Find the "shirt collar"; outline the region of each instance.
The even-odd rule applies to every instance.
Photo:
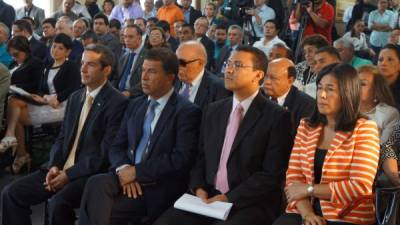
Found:
[[[257,89],[257,91],[247,98],[241,101],[241,103],[236,97],[234,93],[233,100],[233,104],[232,113],[233,111],[239,103],[240,103],[243,108],[243,118],[244,116],[248,110],[252,102],[259,92],[259,89]]]
[[[159,108],[164,108],[164,107],[167,103],[172,94],[173,94],[174,90],[172,87],[165,95],[161,97],[156,100],[155,101],[159,104],[158,107]],[[149,95],[148,100],[155,100],[153,99],[152,99]]]
[[[88,88],[86,88],[86,95],[90,95],[94,100],[96,97],[107,82],[107,81],[95,89],[91,91],[88,90]]]
[[[192,87],[195,86],[196,86],[200,83],[205,71],[205,69],[203,68],[193,81],[192,80],[191,84],[188,85],[191,85]]]
[[[283,106],[286,98],[290,90],[290,87],[289,89],[286,93],[281,96],[277,98],[277,101],[280,106]]]

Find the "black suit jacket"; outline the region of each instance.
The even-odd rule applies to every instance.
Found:
[[[57,98],[60,103],[67,99],[73,92],[80,88],[81,82],[80,69],[77,64],[71,61],[67,60],[60,68],[54,78],[53,83],[55,89],[57,94]],[[44,94],[49,94],[49,90],[47,82],[49,72],[49,68],[47,68],[42,78],[39,93],[43,95]]]
[[[176,52],[177,48],[178,48],[180,43],[179,42],[177,39],[171,36],[170,36],[168,40],[168,44],[169,44],[172,51],[175,52]]]
[[[37,40],[32,36],[32,37],[29,43],[31,43],[30,44],[32,55],[38,58],[43,62],[45,62],[47,58],[47,49],[46,45],[41,42]]]
[[[189,22],[189,24],[193,26],[195,22],[198,18],[202,16],[202,12],[199,10],[194,9],[191,5],[190,7]]]
[[[135,62],[131,71],[129,83],[130,83],[130,88],[128,91],[130,92],[131,96],[138,96],[142,94],[141,87],[141,80],[142,66],[144,59],[144,57],[148,51],[144,46],[137,56],[137,58]],[[120,80],[121,80],[125,67],[128,62],[129,54],[129,52],[126,52],[126,53],[122,55],[120,59],[120,63],[118,66],[118,71],[117,76],[113,79],[113,83],[114,87],[118,88]]]
[[[120,125],[121,120],[127,104],[126,98],[108,83],[100,90],[93,103],[81,133],[76,151],[75,165],[65,171],[71,181],[83,177],[87,177],[100,172],[105,172],[108,166],[108,152]],[[60,133],[56,141],[52,147],[48,167],[56,166],[62,169],[67,159],[75,139],[76,132],[82,107],[84,103],[86,94],[86,88],[82,88],[71,95],[67,105],[64,119]]]
[[[12,27],[12,23],[14,22],[16,14],[14,9],[15,8],[10,5],[7,4],[2,0],[0,2],[0,21],[4,23],[11,31]]]
[[[259,92],[251,104],[240,125],[234,141],[227,165],[228,180],[230,191],[225,194],[237,210],[247,207],[263,207],[270,220],[265,224],[270,224],[279,215],[282,187],[293,142],[292,129],[290,114],[266,98]],[[228,98],[210,104],[204,112],[199,143],[199,154],[194,168],[191,173],[190,188],[194,190],[201,187],[209,191],[214,190],[215,178],[218,168],[228,122],[232,107],[233,98]]]
[[[205,35],[200,39],[201,44],[202,43],[206,50],[207,54],[208,61],[206,67],[207,69],[211,71],[213,70],[215,66],[214,57],[214,42]]]
[[[203,76],[199,87],[195,97],[194,102],[197,106],[198,105],[203,111],[207,105],[218,100],[228,97],[232,95],[232,92],[231,92],[225,88],[224,83],[221,79],[207,71],[205,71]],[[182,86],[182,82],[177,82],[176,88],[178,92]]]
[[[30,93],[37,93],[39,89],[40,85],[40,82],[43,76],[44,65],[43,64],[40,60],[35,57],[31,56],[32,57],[27,58],[25,62],[17,69],[12,73],[11,80],[11,84],[21,88]],[[14,63],[10,66],[12,67],[16,64]]]
[[[225,61],[228,59],[231,53],[230,48],[232,47],[230,46],[224,46],[220,51],[220,56],[218,61],[214,63],[216,64],[215,66],[214,73],[218,75],[218,76],[221,75],[221,70]]]
[[[294,126],[294,130],[296,131],[301,119],[306,117],[310,117],[315,107],[316,101],[312,97],[305,93],[298,90],[296,86],[292,86],[288,94],[285,99],[285,101],[283,107],[290,111],[292,118],[292,119]]]
[[[194,160],[198,138],[199,129],[201,117],[201,112],[199,108],[193,104],[175,93],[173,93],[169,99],[162,112],[151,137],[148,149],[143,161],[136,165],[136,179],[143,187],[146,209],[149,216],[155,218],[171,205],[187,188],[187,181],[189,170]],[[144,119],[148,106],[148,96],[142,96],[131,101],[126,111],[119,131],[116,137],[110,152],[110,158],[113,170],[118,167],[125,164],[134,164],[134,157],[136,153],[136,149],[141,139]]]

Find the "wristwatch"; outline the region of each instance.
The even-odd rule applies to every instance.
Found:
[[[310,197],[314,197],[314,186],[313,185],[309,185],[311,186],[307,187],[307,192]]]

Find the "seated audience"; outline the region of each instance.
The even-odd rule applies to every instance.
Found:
[[[144,58],[147,52],[147,50],[142,42],[142,30],[136,25],[130,25],[124,28],[124,40],[126,48],[126,53],[121,56],[116,75],[113,81],[113,85],[125,95],[125,96],[133,98],[142,95],[141,86],[141,82],[142,66]]]
[[[391,135],[386,142],[382,144],[381,149],[380,161],[381,167],[380,165],[381,172],[377,178],[377,184],[379,187],[383,186],[387,187],[388,186],[400,186],[399,168],[400,162],[399,163],[400,151],[400,137],[399,139],[400,131],[400,121],[395,126]]]
[[[59,135],[51,149],[49,162],[46,166],[26,176],[17,179],[2,190],[2,218],[3,224],[24,225],[31,224],[31,206],[47,201],[48,224],[67,225],[75,224],[75,213],[74,208],[79,208],[81,198],[87,179],[94,174],[107,171],[108,165],[107,159],[108,152],[120,125],[123,114],[127,104],[127,100],[107,82],[107,77],[110,73],[113,59],[113,53],[103,46],[93,45],[86,48],[82,58],[81,76],[82,82],[86,87],[74,92],[68,99],[68,103],[63,124]],[[55,48],[62,48],[56,40],[64,35],[58,35],[55,39]]]
[[[85,0],[85,6],[87,10],[90,15],[91,18],[90,19],[94,17],[96,14],[100,12],[100,10],[97,4],[97,0]]]
[[[7,43],[9,39],[10,35],[10,30],[4,23],[0,22],[0,63],[4,64],[7,67],[11,65],[12,59],[11,55],[8,53],[7,48]]]
[[[195,21],[194,25],[195,35],[196,40],[197,40],[203,45],[207,52],[207,56],[208,60],[206,67],[207,69],[211,71],[215,67],[215,63],[213,59],[214,53],[214,44],[212,40],[206,36],[206,35],[208,28],[208,22],[206,18],[204,17],[200,17]]]
[[[209,28],[206,34],[206,35],[210,40],[215,41],[215,35],[217,24],[211,24],[213,25],[209,25]]]
[[[364,66],[358,69],[358,75],[361,82],[361,105],[360,111],[371,120],[373,120],[377,125],[379,130],[380,138],[380,143],[382,144],[386,142],[392,133],[394,127],[400,118],[399,112],[395,107],[394,100],[389,87],[384,77],[380,74],[378,69],[374,66]]]
[[[84,48],[91,44],[96,44],[98,41],[96,33],[92,30],[87,30],[86,32],[82,34],[81,39],[82,44]]]
[[[12,28],[12,36],[22,36],[26,37],[29,41],[30,46],[32,55],[43,61],[43,63],[46,58],[47,54],[47,49],[45,45],[34,38],[32,36],[32,28],[30,24],[27,21],[23,20],[18,20],[13,23]]]
[[[233,92],[233,96],[210,104],[204,112],[200,134],[198,155],[190,176],[189,186],[191,193],[202,199],[203,202],[210,203],[218,201],[233,203],[233,208],[226,221],[221,222],[214,219],[172,208],[168,209],[153,225],[222,224],[249,224],[253,225],[270,224],[279,216],[282,193],[282,185],[292,145],[292,126],[289,113],[285,110],[264,97],[259,90],[259,84],[267,71],[267,60],[265,54],[260,50],[251,46],[239,46],[230,56],[225,69],[225,87]]]
[[[275,44],[280,43],[286,45],[284,41],[281,40],[278,36],[279,30],[277,26],[277,24],[275,20],[266,20],[263,27],[264,28],[263,33],[261,40],[257,41],[253,44],[253,46],[258,48],[264,52],[266,56],[269,56],[270,52],[272,48]]]
[[[288,203],[285,214],[275,221],[273,225],[329,224],[346,225],[363,224],[373,224],[375,220],[374,204],[372,198],[372,191],[379,158],[379,135],[376,123],[362,117],[360,111],[360,97],[361,89],[356,70],[347,64],[333,64],[324,68],[319,74],[316,82],[318,86],[317,97],[317,103],[311,118],[302,120],[298,129],[286,176],[286,184],[285,191]],[[339,211],[357,201],[361,197],[369,197],[362,201],[346,214],[339,216]]]
[[[63,0],[62,5],[62,9],[59,10],[54,13],[53,13],[51,17],[57,20],[58,20],[60,17],[65,16],[69,17],[71,21],[74,21],[79,18],[79,15],[75,14],[72,10],[72,9],[75,4],[75,0]]]
[[[176,4],[175,0],[163,0],[163,6],[160,7],[157,12],[157,17],[159,21],[163,20],[168,22],[168,24],[173,25],[176,21],[183,20],[185,18],[183,13],[179,7]],[[171,25],[169,32],[172,37],[175,37],[176,35],[172,26]]]
[[[131,19],[129,18],[135,19],[139,17],[143,17],[143,11],[140,5],[140,1],[132,0],[121,0],[120,3],[113,8],[110,17],[111,19],[115,19],[119,20],[122,25],[126,19]]]
[[[226,61],[230,56],[233,51],[240,45],[242,44],[244,33],[243,29],[240,26],[236,25],[231,25],[228,30],[228,41],[229,45],[223,47],[220,51],[220,56],[216,63],[214,71],[215,74],[219,76],[224,74],[224,70],[225,68],[224,66]]]
[[[118,39],[119,39],[119,35],[121,30],[121,26],[122,27],[120,22],[119,21],[115,19],[111,19],[109,22],[109,32],[110,32]]]
[[[296,130],[299,124],[301,119],[308,118],[312,114],[315,103],[316,104],[314,99],[308,95],[298,90],[293,84],[296,78],[296,71],[294,65],[292,61],[286,58],[279,59],[275,59],[269,62],[267,72],[264,78],[264,82],[263,86],[266,96],[276,103],[288,110],[291,114],[292,121],[294,126],[294,131]]]
[[[147,20],[148,19],[152,17],[157,17],[157,10],[154,5],[154,0],[145,0],[144,3],[143,18]]]
[[[400,71],[400,47],[390,44],[383,47],[379,53],[378,61],[377,65],[380,73],[385,77],[385,79],[389,85],[393,95],[397,109],[400,110],[400,75],[399,77]]]
[[[155,27],[151,29],[149,33],[149,38],[147,42],[145,43],[145,47],[148,49],[156,48],[158,47],[162,47],[169,48],[169,44],[167,42],[165,33],[163,29],[159,27]]]
[[[358,19],[353,25],[351,31],[348,32],[343,35],[342,39],[348,41],[352,43],[354,47],[355,54],[359,56],[360,57],[367,58],[371,58],[375,56],[375,52],[371,49],[369,47],[367,41],[367,37],[365,33],[364,34],[365,26],[364,22],[362,19]]]
[[[22,19],[24,17],[29,17],[33,19],[36,26],[34,28],[34,32],[39,35],[42,33],[42,26],[41,28],[42,23],[45,18],[45,11],[41,8],[33,4],[33,0],[26,0],[28,1],[24,1],[24,6],[16,10],[16,15],[15,17],[18,21],[18,19]]]
[[[317,50],[314,56],[314,63],[313,68],[314,72],[318,74],[322,69],[328,65],[341,62],[340,54],[339,53],[334,47],[330,46],[325,46],[327,47],[323,47]]]
[[[370,65],[374,64],[370,60],[361,58],[355,55],[355,51],[352,42],[343,39],[339,39],[334,42],[334,47],[336,48],[340,55],[341,61],[342,63],[346,63],[350,65],[354,68],[357,69],[365,65]]]
[[[5,125],[3,122],[4,115],[5,111],[5,106],[9,89],[10,83],[11,75],[7,67],[4,65],[0,63],[0,132],[3,132]],[[1,142],[0,144],[1,146]],[[1,149],[0,151],[1,153]]]
[[[85,19],[81,18],[78,19],[73,22],[72,32],[73,34],[73,40],[81,41],[81,37],[83,33],[87,31],[89,28],[89,24]]]
[[[270,52],[268,56],[268,60],[271,61],[275,59],[284,58],[286,58],[293,61],[293,53],[291,49],[284,44],[282,43],[278,43],[274,45],[273,45]]]
[[[398,27],[397,29],[393,29],[390,34],[388,40],[388,44],[400,45],[400,30]],[[400,23],[400,20],[399,21]]]
[[[184,22],[189,24],[193,26],[195,22],[198,18],[202,16],[202,12],[199,10],[197,10],[191,6],[192,4],[192,0],[180,0],[181,5],[179,6],[181,9],[184,16]]]
[[[213,74],[206,70],[207,60],[207,54],[205,48],[201,43],[194,41],[188,41],[180,45],[176,52],[179,62],[179,71],[178,76],[179,80],[176,84],[176,88],[180,95],[194,103],[204,110],[206,106],[213,102],[231,95],[229,91],[225,89],[223,81]]]
[[[166,38],[167,42],[169,45],[172,51],[175,52],[179,45],[179,42],[175,36],[171,36],[170,33],[170,25],[167,21],[163,20],[161,20],[156,23],[156,26],[162,28],[164,31]]]
[[[45,18],[47,19],[43,20],[42,27],[43,32],[41,40],[46,46],[47,47],[51,46],[52,42],[53,39],[56,34],[55,25],[56,27],[56,19],[52,18]]]
[[[112,0],[105,0],[103,1],[102,10],[103,14],[107,16],[110,21],[111,19],[111,13],[115,5],[114,1]],[[94,16],[93,17],[94,19]]]
[[[214,55],[213,57],[215,62],[219,62],[218,61],[220,57],[221,49],[229,45],[227,38],[227,28],[225,25],[221,24],[216,26],[215,34],[214,45]]]
[[[93,19],[93,29],[98,37],[99,44],[102,44],[109,48],[114,54],[117,60],[118,60],[119,57],[121,53],[122,48],[118,39],[114,35],[109,32],[109,22],[107,16],[101,13],[98,13]]]
[[[303,39],[301,44],[302,52],[303,56],[305,60],[301,62],[296,64],[295,69],[296,67],[297,75],[296,80],[294,84],[300,91],[305,91],[310,88],[314,88],[317,75],[312,67],[314,63],[314,58],[315,54],[319,48],[329,45],[327,41],[323,36],[319,35],[312,35]]]
[[[141,85],[145,95],[131,101],[126,111],[118,133],[109,152],[109,158],[111,165],[110,172],[93,176],[89,180],[85,188],[80,209],[79,225],[126,224],[150,224],[186,190],[189,170],[193,163],[196,154],[201,116],[201,110],[196,106],[174,92],[173,85],[178,69],[178,60],[176,56],[169,48],[156,48],[148,51],[144,59]]]
[[[183,24],[179,33],[179,35],[177,32],[178,39],[179,37],[179,42],[182,43],[196,39],[195,38],[195,32],[194,27],[189,24]]]

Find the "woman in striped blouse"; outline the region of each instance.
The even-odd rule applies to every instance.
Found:
[[[375,220],[373,203],[371,199],[373,182],[377,169],[379,157],[379,135],[376,123],[360,116],[360,85],[355,69],[348,65],[342,64],[334,64],[326,67],[319,73],[317,80],[317,105],[314,114],[308,119],[302,120],[298,129],[290,159],[286,179],[286,186],[285,190],[288,203],[286,214],[282,215],[273,225],[291,224],[320,225],[338,225],[359,224],[364,225],[373,224]],[[347,213],[341,213],[342,209],[361,199],[366,199]]]

